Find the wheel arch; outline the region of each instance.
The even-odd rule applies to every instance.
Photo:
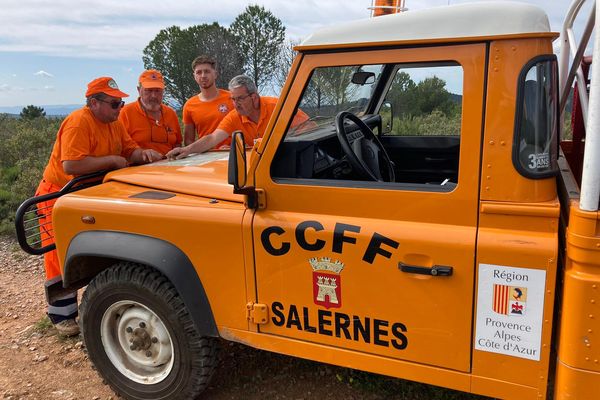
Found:
[[[148,236],[123,232],[107,231],[86,231],[76,235],[70,242],[65,259],[62,287],[67,288],[79,288],[84,286],[92,280],[94,276],[119,261],[127,261],[142,264],[154,268],[164,274],[174,286],[188,309],[201,335],[206,336],[219,337],[218,332],[210,304],[202,283],[192,263],[185,253],[175,245],[164,240]]]

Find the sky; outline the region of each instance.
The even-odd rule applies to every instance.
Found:
[[[88,82],[99,76],[112,76],[121,89],[135,98],[137,77],[143,70],[142,51],[160,30],[175,25],[185,28],[194,25],[216,22],[227,28],[249,4],[259,4],[273,13],[285,25],[288,38],[301,39],[320,27],[370,17],[372,0],[305,0],[299,1],[277,0],[221,0],[217,1],[195,0],[158,1],[154,0],[0,0],[0,106],[84,104],[85,89]],[[559,31],[571,0],[522,0],[522,2],[538,5],[548,14],[552,30]],[[475,0],[406,0],[406,8],[413,10],[469,2]]]

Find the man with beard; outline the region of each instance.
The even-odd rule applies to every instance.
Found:
[[[192,64],[193,77],[200,87],[200,93],[188,99],[183,108],[184,137],[186,146],[192,143],[198,138],[203,137],[213,132],[218,126],[221,121],[234,107],[233,103],[230,97],[230,91],[216,88],[217,70],[216,60],[206,55],[202,55],[195,58]],[[217,144],[217,147],[230,144],[228,139]]]
[[[136,102],[130,103],[123,107],[119,117],[132,139],[140,146],[144,148],[154,149],[163,155],[181,144],[182,138],[179,122],[175,111],[167,105],[163,104],[164,84],[163,76],[159,71],[151,69],[145,71],[140,75],[137,88],[139,96]]]

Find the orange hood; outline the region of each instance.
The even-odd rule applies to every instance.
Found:
[[[233,186],[227,183],[228,159],[228,152],[216,151],[198,154],[179,160],[170,161],[164,160],[150,164],[128,168],[110,172],[105,178],[105,182],[116,181],[154,189],[237,202],[243,202],[243,196],[233,194]]]

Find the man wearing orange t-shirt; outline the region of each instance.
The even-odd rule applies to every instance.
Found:
[[[156,70],[146,70],[140,75],[137,88],[139,95],[138,100],[124,106],[119,115],[119,119],[123,124],[132,139],[141,147],[155,150],[164,155],[173,148],[180,146],[182,139],[179,121],[175,111],[170,107],[163,104],[164,82],[162,74]]]
[[[184,137],[186,145],[213,132],[218,126],[221,120],[232,110],[234,106],[228,91],[216,88],[217,69],[216,60],[208,56],[202,55],[195,58],[192,64],[192,69],[195,81],[198,83],[200,90],[199,94],[187,100],[183,108]]]
[[[242,131],[247,146],[253,146],[254,140],[262,137],[277,102],[277,98],[271,97],[262,97],[258,95],[256,86],[252,79],[244,75],[239,75],[230,80],[229,87],[235,108],[222,120],[217,129],[210,134],[199,139],[193,143],[184,147],[174,149],[167,153],[167,159],[180,159],[194,153],[201,153],[211,149],[225,141],[230,142],[231,134],[238,129]],[[297,126],[309,120],[308,116],[302,111],[298,110],[292,122],[291,127]]]
[[[102,77],[89,82],[86,94],[86,106],[70,114],[61,124],[51,155],[36,193],[37,196],[58,191],[74,177],[99,171],[123,168],[129,163],[146,163],[161,159],[162,155],[154,150],[141,148],[130,138],[121,122],[117,121],[121,109],[124,103],[121,98],[129,96],[120,91],[115,81],[109,77]],[[60,335],[71,336],[79,333],[79,328],[75,320],[77,313],[77,291],[48,304],[48,316]],[[55,200],[49,200],[38,205],[38,209],[42,247],[54,243],[51,211]],[[44,254],[44,263],[46,274],[46,286],[55,284],[61,279],[59,264],[55,249]]]

